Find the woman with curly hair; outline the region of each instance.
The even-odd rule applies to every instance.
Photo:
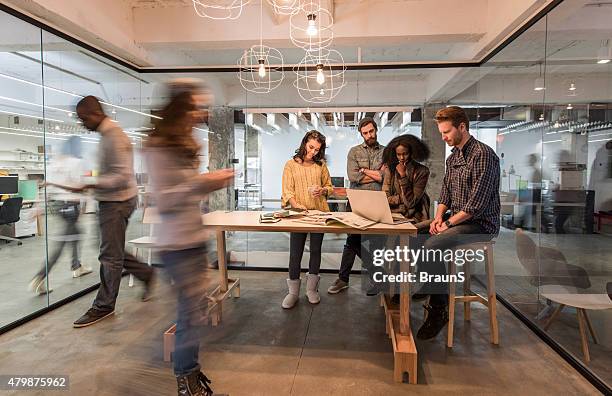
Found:
[[[306,133],[294,155],[285,165],[282,180],[282,206],[305,210],[316,210],[328,212],[327,196],[333,192],[329,171],[324,161],[326,145],[325,136],[316,130],[312,130]],[[300,276],[301,268],[301,261],[308,233],[290,233],[289,277],[287,280],[288,292],[282,303],[282,307],[286,309],[292,308],[298,301],[301,282]],[[319,273],[321,258],[321,249],[324,233],[310,233],[310,251],[309,270],[306,282],[307,289],[306,294],[310,303],[315,304],[320,302],[318,287],[320,278]]]
[[[425,191],[429,175],[429,168],[419,163],[429,157],[429,149],[420,139],[412,135],[405,134],[393,138],[383,151],[383,162],[385,169],[383,189],[386,193],[392,213],[401,213],[405,217],[420,222],[429,219],[430,199]]]

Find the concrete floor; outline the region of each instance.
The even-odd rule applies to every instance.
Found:
[[[444,337],[425,342],[417,342],[419,385],[397,384],[392,381],[393,360],[391,344],[385,333],[383,313],[376,298],[367,297],[361,292],[359,276],[355,276],[347,293],[334,296],[323,293],[321,304],[312,307],[303,296],[295,310],[284,310],[279,306],[284,294],[284,273],[242,271],[231,274],[241,278],[242,298],[225,303],[224,319],[220,327],[206,327],[201,350],[203,369],[212,380],[215,390],[235,395],[402,395],[409,393],[433,395],[463,394],[468,395],[490,394],[521,395],[597,394],[596,390],[571,367],[504,308],[499,308],[501,343],[497,348],[489,343],[487,314],[483,308],[474,309],[472,323],[464,325],[460,308],[456,321],[455,346],[451,351],[445,347]],[[73,329],[70,324],[90,306],[93,293],[0,336],[0,372],[4,374],[65,374],[70,376],[70,395],[175,395],[175,384],[170,364],[162,361],[162,334],[174,318],[174,300],[162,276],[157,297],[146,304],[138,301],[140,289],[123,283],[115,316],[87,328]],[[412,327],[415,331],[421,323],[422,311],[419,304],[412,304]],[[323,291],[334,281],[334,276],[324,275],[320,284]],[[41,391],[18,394],[47,394]]]
[[[97,221],[94,214],[81,216],[80,223],[83,230],[82,261],[94,268],[94,273],[73,280],[69,267],[70,255],[66,252],[51,273],[49,281],[54,291],[47,296],[37,296],[27,290],[27,285],[41,264],[45,255],[45,237],[25,238],[22,246],[0,243],[0,326],[5,325],[98,282],[98,250]],[[609,260],[610,248],[610,235],[548,234],[528,234],[539,244],[560,248],[570,262],[582,266],[589,274],[592,286],[587,293],[602,293],[605,289],[605,283],[612,279],[612,267]],[[498,292],[531,318],[535,318],[543,306],[544,302],[538,292],[538,288],[528,282],[525,271],[520,264],[516,255],[514,233],[503,228],[495,246],[496,283]],[[236,232],[228,236],[228,248],[233,251],[232,258],[246,262],[246,266],[262,266],[286,268],[288,255],[288,233],[244,233]],[[587,365],[606,382],[612,383],[612,372],[608,369],[612,358],[612,335],[608,330],[612,324],[612,310],[589,313],[601,343],[589,345],[592,361]],[[557,341],[582,361],[582,354],[575,313],[568,309],[548,331]],[[322,268],[337,270],[345,237],[341,235],[326,235],[324,240]],[[147,234],[148,230],[138,220],[142,214],[137,211],[132,218],[128,232],[128,239]],[[49,236],[58,234],[61,228],[61,221],[51,214],[48,223]],[[307,267],[308,253],[307,248],[302,266]],[[354,269],[361,268],[358,259]],[[476,269],[473,273],[478,274],[483,269]],[[212,250],[211,256],[217,256]]]

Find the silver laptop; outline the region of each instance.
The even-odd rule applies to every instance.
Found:
[[[386,193],[382,191],[359,190],[353,189],[347,189],[347,195],[353,212],[358,215],[367,219],[381,223],[393,225],[401,224],[411,222],[400,214],[392,214],[387,199]]]

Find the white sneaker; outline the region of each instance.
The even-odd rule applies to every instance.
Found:
[[[72,274],[73,278],[77,278],[90,273],[92,272],[92,268],[91,267],[87,267],[83,265],[82,265],[76,270],[72,271]]]
[[[36,277],[31,281],[29,286],[30,290],[34,291],[36,294],[41,295],[49,293],[53,291],[53,289],[47,289],[46,283],[46,279],[44,278]]]

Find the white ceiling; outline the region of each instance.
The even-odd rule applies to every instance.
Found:
[[[582,81],[598,93],[582,90],[580,99],[601,98],[609,94],[611,66],[595,64],[597,51],[605,37],[612,37],[612,6],[594,7],[592,1],[574,0],[562,2],[547,19],[535,25],[493,58],[486,67],[475,69],[398,69],[351,71],[346,73],[347,86],[332,104],[337,106],[372,105],[418,105],[426,101],[477,101],[480,95],[492,103],[514,100],[521,103],[540,100],[529,87],[540,73],[540,63],[545,60],[545,44],[549,63],[541,70],[561,87],[568,81]],[[80,94],[95,94],[110,102],[139,109],[145,109],[157,100],[159,82],[178,75],[137,74],[52,35],[44,32],[45,81],[49,86]],[[474,16],[479,22],[462,29],[441,24],[438,12],[430,21],[418,22],[432,24],[428,34],[410,38],[400,35],[371,37],[359,46],[337,46],[348,62],[356,62],[359,47],[362,62],[417,61],[443,61],[454,60],[476,45],[483,45],[483,37],[491,38],[486,25],[495,22],[486,15]],[[137,43],[150,60],[159,59],[159,65],[170,65],[182,62],[186,65],[213,65],[234,64],[241,53],[243,43],[234,41],[210,43],[209,37],[185,39],[188,29],[182,29],[175,37],[169,35],[164,43],[149,35],[150,41]],[[34,82],[40,82],[40,64],[22,56],[40,59],[40,45],[36,48],[36,28],[5,15],[0,15],[0,72]],[[212,73],[188,74],[207,81],[215,93],[217,103],[239,107],[250,106],[305,107],[306,103],[298,97],[293,86],[294,74],[287,71],[285,81],[274,95],[245,94],[234,73]],[[399,4],[409,7],[424,7],[425,11],[431,12],[432,2],[427,3],[423,0],[396,1],[388,0],[365,0],[356,2],[334,1],[335,14],[339,24],[364,20],[349,13],[351,7],[390,10]],[[157,13],[172,15],[193,12],[190,1],[139,1],[124,1],[125,8],[132,9],[138,21],[155,20]],[[352,31],[346,29],[338,41],[358,40],[360,30],[385,32],[385,25],[363,26],[357,24]],[[287,63],[295,62],[301,56],[301,50],[290,48],[285,50]],[[56,101],[56,106],[71,106],[73,101],[56,95],[47,98]],[[272,33],[286,28],[286,21],[270,21]],[[231,29],[246,30],[248,22],[232,22]],[[452,0],[439,0],[438,4],[461,6],[463,2]],[[534,10],[527,5],[541,3],[517,0],[517,4],[522,2],[526,12]],[[497,0],[477,0],[489,7]],[[193,34],[200,34],[202,26],[192,26]],[[547,93],[548,100],[555,101],[552,87]],[[368,40],[382,42],[386,45],[367,45]],[[557,95],[559,100],[565,100],[565,93],[560,91]],[[544,40],[546,23],[548,23],[548,42]],[[522,15],[515,20],[526,20],[531,14]],[[212,44],[227,48],[209,49]],[[160,30],[152,23],[150,30]],[[483,93],[486,86],[493,92]],[[222,29],[219,34],[230,34]],[[216,29],[221,25],[210,25]]]

